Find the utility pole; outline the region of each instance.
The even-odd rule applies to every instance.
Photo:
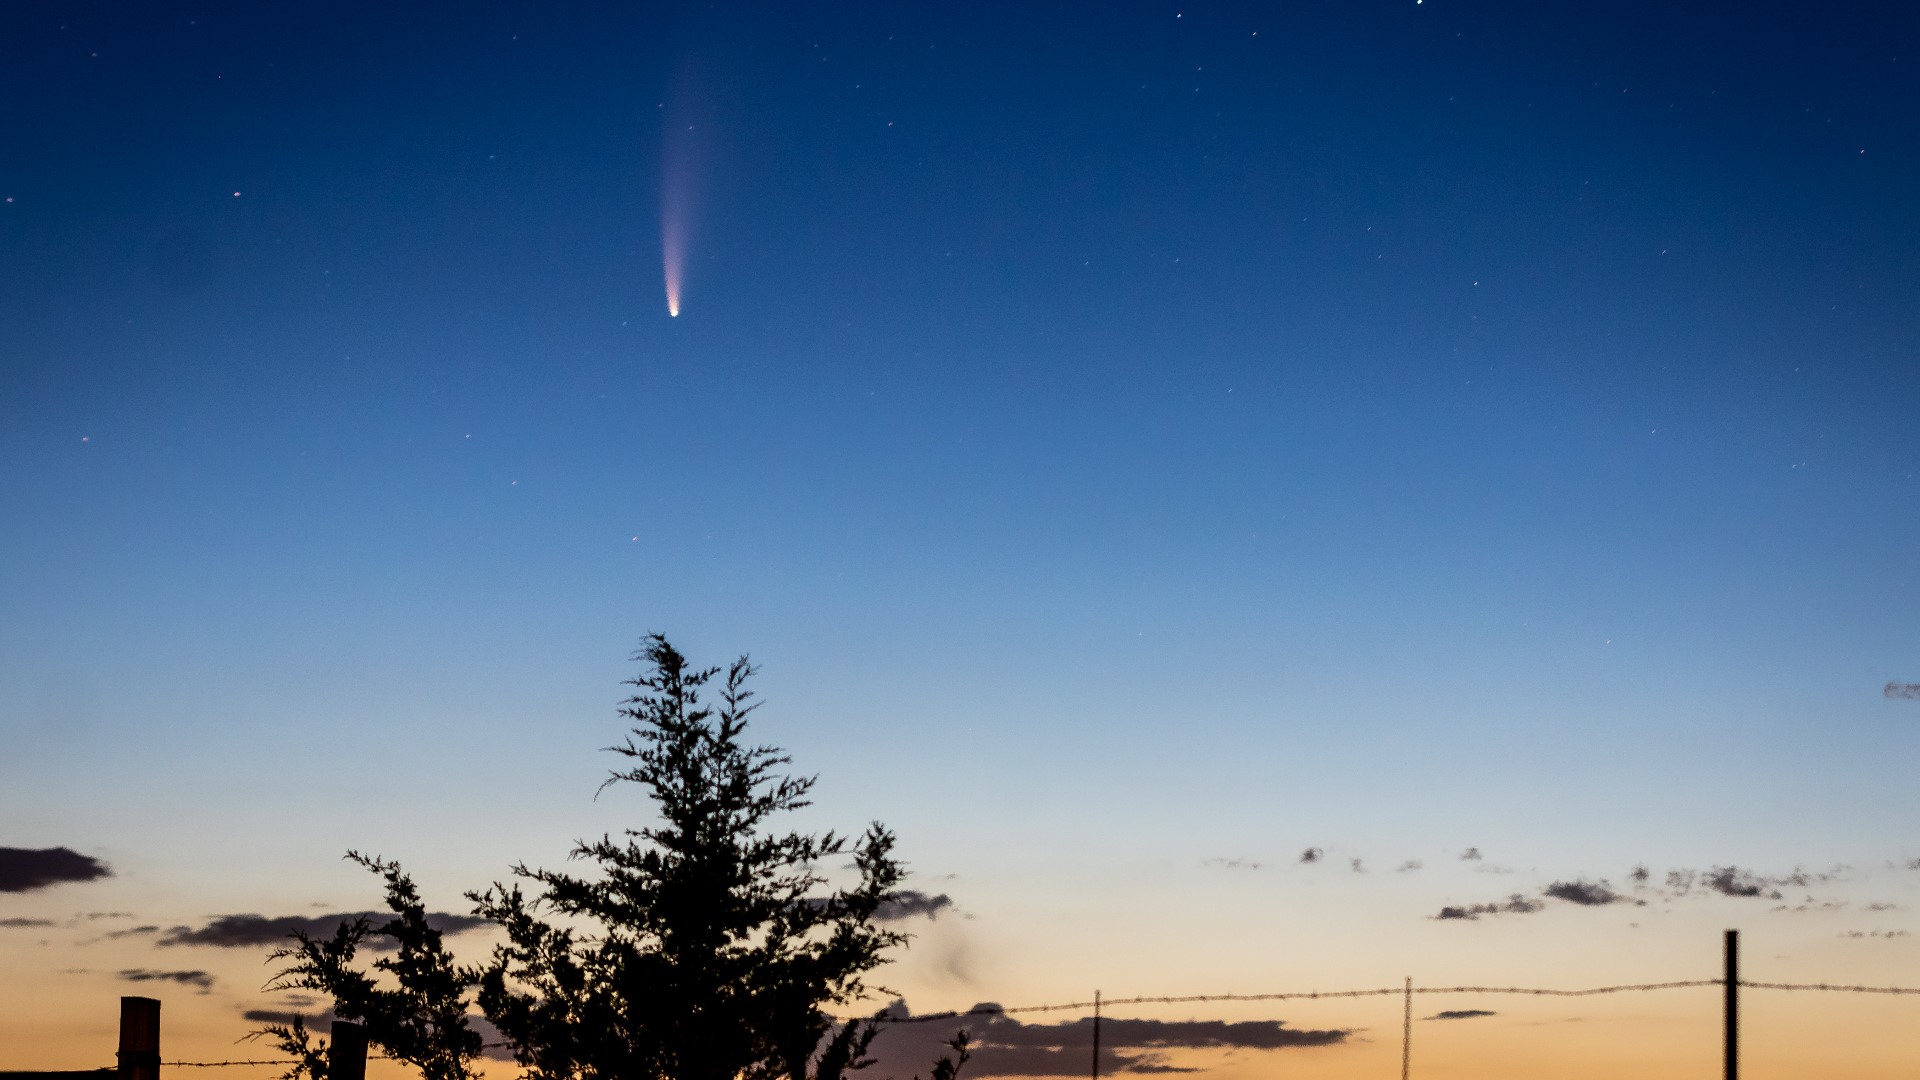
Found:
[[[1100,1008],[1100,991],[1096,990],[1094,997],[1092,1052],[1091,1074],[1092,1080],[1099,1080],[1100,1025],[1101,1021]]]
[[[1724,1043],[1724,1080],[1738,1080],[1739,1068],[1738,1035],[1738,994],[1739,980],[1738,957],[1738,930],[1725,930]]]
[[[1403,1015],[1403,1035],[1402,1080],[1409,1080],[1410,1074],[1411,999],[1411,978],[1407,976],[1405,984]]]

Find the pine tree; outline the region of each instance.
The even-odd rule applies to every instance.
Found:
[[[505,937],[485,964],[457,968],[430,927],[411,880],[394,863],[352,856],[386,878],[393,921],[375,927],[362,918],[325,941],[304,936],[277,956],[293,960],[272,986],[320,990],[334,996],[337,1016],[365,1024],[370,1042],[419,1067],[428,1080],[467,1080],[481,1043],[465,1020],[468,993],[534,1080],[836,1080],[866,1064],[875,1021],[837,1022],[828,1011],[885,991],[864,981],[906,937],[875,918],[904,878],[892,832],[874,822],[859,837],[774,830],[773,818],[806,806],[815,778],[788,775],[785,752],[744,741],[748,716],[758,705],[747,685],[755,670],[744,656],[725,669],[696,669],[657,633],[636,657],[649,665],[621,712],[634,725],[625,742],[609,749],[631,762],[602,784],[638,783],[656,806],[657,824],[576,844],[573,857],[594,867],[588,876],[515,865],[515,883],[468,894],[476,913],[498,923]],[[374,963],[399,989],[386,989],[352,965],[357,946],[376,932],[398,938],[400,951]],[[830,890],[821,864],[851,856],[855,882]],[[933,1071],[951,1080],[967,1056],[964,1032]],[[303,1031],[270,1030],[289,1051],[314,1057]],[[718,676],[717,706],[702,703],[701,694]]]

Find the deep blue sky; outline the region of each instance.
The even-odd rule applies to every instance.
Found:
[[[24,846],[74,845],[156,882],[305,821],[277,873],[361,845],[471,879],[580,831],[630,649],[651,628],[712,659],[748,650],[767,664],[769,736],[824,772],[823,808],[899,823],[917,865],[1017,878],[1001,832],[1043,813],[1093,851],[1229,857],[1332,843],[1383,861],[1502,838],[1548,873],[1619,873],[1634,860],[1791,862],[1901,857],[1916,709],[1882,685],[1920,680],[1920,378],[1919,17],[1907,6],[1403,3],[608,6],[555,14],[541,5],[37,5],[10,13],[0,48],[0,488],[0,812]],[[661,289],[661,186],[672,174],[693,194],[684,314],[668,320]],[[284,782],[289,760],[352,789]],[[1768,792],[1734,815],[1701,793]]]

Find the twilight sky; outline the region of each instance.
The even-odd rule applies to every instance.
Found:
[[[519,860],[556,864],[575,837],[640,822],[633,793],[594,795],[641,633],[658,629],[697,659],[762,663],[760,733],[823,778],[806,825],[892,824],[925,892],[951,898],[885,978],[914,1011],[1129,996],[1477,983],[1572,986],[1714,977],[1722,927],[1742,927],[1753,978],[1920,983],[1920,795],[1920,478],[1920,14],[1902,5],[1394,2],[1178,3],[446,5],[39,4],[8,13],[0,54],[0,954],[0,1068],[87,1067],[110,1059],[115,995],[165,997],[169,1057],[231,1057],[247,1011],[299,1006],[259,991],[266,948],[227,917],[315,918],[374,905],[377,883],[338,858],[349,847],[400,859],[446,911]],[[1572,1002],[1436,997],[1416,1038],[1434,1075],[1681,1075],[1718,1054],[1712,991]],[[1361,1076],[1398,1061],[1398,1002],[1143,1007],[1110,1069],[1193,1067],[1227,1080],[1292,1069]],[[1915,1000],[1756,999],[1782,1076],[1846,1059],[1854,1077],[1908,1075]],[[996,1020],[1001,1075],[1081,1074],[1075,1015]]]

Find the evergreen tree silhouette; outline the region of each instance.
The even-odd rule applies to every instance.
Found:
[[[427,1080],[470,1080],[483,1042],[467,1019],[473,1005],[498,1029],[527,1075],[535,1080],[836,1080],[865,1066],[877,1019],[838,1023],[827,1010],[887,991],[864,981],[907,937],[875,919],[904,878],[892,833],[876,821],[857,837],[775,830],[773,818],[806,806],[815,777],[789,775],[784,751],[744,741],[748,717],[758,705],[747,685],[755,669],[744,656],[725,668],[695,669],[662,635],[650,634],[636,658],[649,666],[621,711],[634,725],[625,742],[609,749],[630,761],[602,784],[638,783],[656,806],[658,824],[577,844],[571,855],[595,868],[589,876],[514,865],[515,882],[467,894],[476,913],[497,923],[506,937],[483,965],[455,965],[409,877],[394,862],[348,854],[385,879],[390,921],[354,920],[325,940],[301,934],[274,958],[288,961],[268,989],[308,989],[331,995],[337,1016],[365,1025],[369,1043],[418,1068]],[[322,1056],[297,1024],[262,1029],[297,1059],[288,1076],[325,1080]],[[357,950],[374,934],[393,938],[399,948],[364,972],[354,966]],[[932,1070],[937,1080],[954,1080],[968,1053],[962,1031]],[[818,870],[823,860],[850,857],[857,880],[836,890]],[[718,678],[716,705],[704,704],[700,693]]]

